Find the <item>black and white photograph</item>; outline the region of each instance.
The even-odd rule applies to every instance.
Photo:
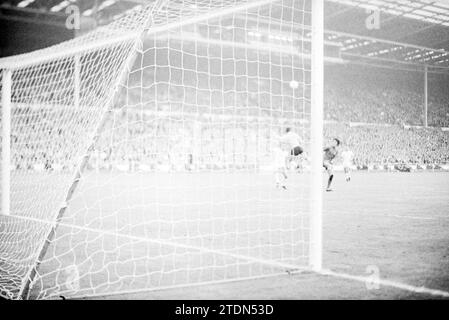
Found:
[[[158,319],[210,319],[216,316],[293,319],[279,316],[282,308],[276,301],[381,300],[449,300],[449,0],[1,0],[0,5],[0,300],[144,300],[165,312]],[[170,308],[156,302],[171,301]]]

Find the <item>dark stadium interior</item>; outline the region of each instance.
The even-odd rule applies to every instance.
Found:
[[[327,0],[325,8],[325,36],[329,41],[342,43],[345,50],[341,53],[345,59],[398,67],[416,69],[416,65],[425,64],[420,61],[423,53],[432,59],[426,59],[425,63],[428,67],[437,66],[434,71],[439,71],[441,66],[449,67],[449,61],[445,55],[442,56],[438,53],[449,50],[448,23],[449,19],[448,14],[444,13],[445,7],[437,3],[432,4],[433,12],[427,9],[428,2],[422,1],[413,1],[413,5],[405,3],[397,4],[390,4],[380,2],[376,4],[382,12],[380,16],[381,29],[369,29],[359,27],[365,23],[367,11],[362,2],[353,1],[353,5],[343,4],[335,0]],[[137,0],[76,0],[70,1],[48,0],[3,0],[0,4],[0,21],[15,21],[28,24],[44,23],[53,25],[56,31],[64,25],[65,10],[72,5],[77,5],[81,14],[81,29],[75,33],[83,33],[97,26],[106,24],[124,14],[128,10],[141,6],[143,1]],[[367,59],[368,54],[376,51],[386,50],[373,61],[371,57]],[[21,52],[26,51],[27,43],[22,41],[22,48],[17,48]],[[404,57],[408,57],[409,64],[403,64]],[[399,50],[390,50],[397,46],[403,48]],[[262,25],[264,20],[259,18],[258,23]],[[43,38],[43,44],[48,43]],[[35,48],[31,46],[28,51]]]

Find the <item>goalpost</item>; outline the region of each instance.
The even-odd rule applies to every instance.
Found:
[[[323,0],[156,0],[135,8],[121,18],[86,35],[50,48],[15,57],[0,59],[2,136],[1,151],[0,296],[15,299],[99,296],[266,277],[304,269],[319,271],[322,265],[322,228],[323,64]],[[305,152],[303,173],[289,172],[288,191],[276,189],[273,179],[273,152],[280,134],[290,126],[303,137]]]

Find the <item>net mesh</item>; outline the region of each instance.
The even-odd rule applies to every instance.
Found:
[[[308,58],[310,51],[310,1],[179,0],[153,2],[136,8],[111,24],[72,41],[22,56],[4,59],[0,65],[12,64],[17,66],[12,73],[11,168],[11,216],[0,215],[0,296],[12,298],[46,298],[90,296],[175,287],[199,283],[209,283],[276,274],[307,265],[309,253],[308,173],[290,172],[287,191],[275,189],[273,155],[279,136],[286,127],[292,127],[302,138],[307,154],[309,137],[310,97],[310,70]],[[59,52],[54,58],[45,57]]]

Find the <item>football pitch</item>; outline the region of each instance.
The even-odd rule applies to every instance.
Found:
[[[271,174],[177,173],[87,174],[80,184],[65,216],[58,228],[55,241],[48,249],[40,270],[42,275],[30,298],[40,298],[39,290],[58,287],[57,280],[68,275],[60,270],[74,264],[82,271],[81,287],[94,287],[96,292],[86,291],[80,293],[106,299],[418,299],[440,298],[449,292],[449,172],[386,173],[354,172],[349,184],[339,172],[334,179],[334,192],[324,193],[323,237],[324,245],[324,268],[333,274],[319,274],[307,271],[281,272],[274,276],[273,268],[261,266],[257,261],[235,264],[236,255],[253,255],[290,264],[304,264],[307,253],[307,221],[303,214],[307,200],[307,174],[291,174],[286,191],[275,188]],[[184,244],[175,248],[143,239],[153,233],[156,239]],[[217,248],[230,254],[231,258],[217,255],[215,251],[195,253],[195,247]],[[261,276],[257,279],[220,283],[219,279],[255,276]],[[139,291],[111,295],[107,293],[138,287]],[[115,230],[115,233],[98,234],[97,230]],[[123,240],[116,233],[128,235]]]
[[[123,296],[117,297],[123,299],[306,299],[433,299],[442,297],[425,292],[413,292],[422,288],[429,288],[449,292],[449,172],[436,172],[394,173],[354,172],[350,183],[345,182],[343,174],[337,174],[334,180],[334,192],[324,194],[323,240],[324,244],[324,268],[334,271],[335,275],[321,275],[313,273],[302,273],[263,279],[216,285]],[[382,279],[379,287],[369,280],[375,273]],[[367,281],[346,276],[365,276]]]

